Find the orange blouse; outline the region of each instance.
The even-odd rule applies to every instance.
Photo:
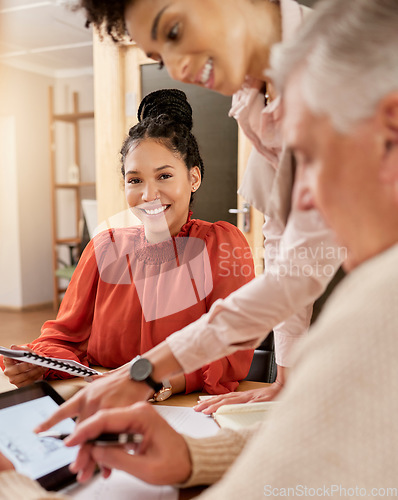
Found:
[[[101,233],[90,242],[83,253],[66,292],[56,319],[45,323],[42,328],[40,337],[28,345],[37,353],[58,358],[75,359],[85,364],[98,365],[109,368],[116,368],[154,347],[169,335],[196,320],[210,309],[215,300],[223,298],[252,279],[254,275],[252,255],[243,235],[236,227],[226,222],[209,223],[204,221],[189,219],[177,236],[155,245],[146,242],[143,226],[110,230]],[[205,366],[194,372],[186,375],[186,393],[201,390],[214,394],[233,391],[248,372],[252,360],[253,350],[241,351]],[[45,378],[63,378],[69,375],[49,370]]]

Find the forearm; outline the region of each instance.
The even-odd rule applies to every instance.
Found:
[[[220,430],[217,435],[207,438],[196,439],[186,436],[184,438],[187,444],[191,458],[192,466],[192,473],[188,481],[180,486],[187,487],[197,485],[208,485],[217,482],[240,454],[247,441],[259,427],[255,426],[238,432],[226,429]]]
[[[301,339],[308,331],[310,324],[313,309],[312,304],[303,308],[297,313],[293,315],[285,321],[274,327],[274,334],[275,352],[276,364],[282,366],[287,367],[291,366],[291,356],[296,346]]]
[[[310,307],[315,299],[323,292],[342,260],[341,249],[335,244],[334,235],[325,225],[318,213],[306,214],[295,212],[290,219],[282,236],[276,234],[269,240],[273,242],[274,254],[268,250],[269,269],[265,273],[222,300],[216,301],[209,312],[194,323],[175,333],[146,354],[154,366],[154,379],[160,381],[183,371],[188,373],[200,368],[204,365],[234,352],[239,349],[255,348],[274,327],[306,307]],[[278,229],[270,227],[269,232],[277,233]]]
[[[151,361],[153,368],[152,378],[158,382],[168,378],[170,380],[183,372],[182,366],[181,366],[166,342],[164,341],[145,353],[143,356]]]
[[[166,340],[174,355],[185,371],[192,371],[209,362],[213,361],[240,349],[255,348],[274,327],[306,307],[311,307],[313,303],[325,289],[341,262],[343,251],[335,244],[334,235],[316,212],[307,215],[302,213],[294,212],[281,238],[275,235],[273,243],[274,255],[267,250],[266,272],[238,290],[225,299],[215,302],[209,312],[194,323],[175,333]],[[304,327],[299,327],[298,333],[302,333]]]
[[[289,368],[283,366],[277,365],[277,374],[276,378],[275,383],[283,387],[287,381],[288,376],[289,372]]]
[[[168,379],[171,385],[173,394],[184,393],[186,389],[186,379],[184,374],[180,372],[180,374],[169,377]]]

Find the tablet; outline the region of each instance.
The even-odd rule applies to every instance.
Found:
[[[76,476],[70,472],[68,466],[77,457],[78,447],[67,448],[62,441],[54,438],[42,438],[33,433],[34,428],[52,414],[64,400],[48,383],[40,381],[29,386],[0,394],[0,452],[11,461],[17,471],[37,481],[47,490],[58,490],[74,481]],[[73,431],[76,423],[71,419],[67,419],[52,428],[63,433],[69,433]]]

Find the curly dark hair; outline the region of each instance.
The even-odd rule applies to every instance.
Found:
[[[154,139],[166,147],[184,161],[188,171],[198,165],[202,180],[204,175],[204,165],[201,157],[196,139],[191,131],[193,124],[191,107],[184,92],[177,89],[162,89],[149,94],[142,100],[137,113],[139,123],[130,128],[128,136],[125,140],[120,151],[121,159],[121,174],[125,177],[125,160],[133,145],[147,139]],[[192,204],[193,198],[193,192],[190,199]]]
[[[127,31],[124,17],[124,13],[127,6],[134,4],[135,0],[79,0],[76,9],[80,9],[81,8],[85,10],[87,19],[86,26],[87,27],[91,24],[95,26],[100,32],[99,28],[103,25],[105,30],[112,38],[116,42],[118,42],[125,38]],[[279,4],[280,0],[269,0],[270,2]]]
[[[86,14],[86,27],[92,25],[96,27],[101,34],[100,28],[103,26],[105,30],[112,38],[116,42],[120,41],[125,38],[127,31],[124,18],[124,12],[127,6],[133,4],[136,0],[79,0],[77,4],[74,8],[75,10],[84,9]]]

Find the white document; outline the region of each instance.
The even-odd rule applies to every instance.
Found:
[[[107,480],[98,475],[87,484],[81,485],[75,485],[65,489],[61,492],[68,495],[68,496],[77,500],[168,500],[178,500],[178,490],[170,486],[155,486],[144,482],[122,471],[117,470],[113,470],[111,475]]]
[[[98,475],[89,483],[85,485],[75,485],[62,491],[77,500],[108,500],[111,498],[117,500],[178,500],[178,489],[168,486],[156,486],[150,485],[122,471],[113,470],[110,478],[104,479]],[[156,409],[163,418],[176,430],[181,433],[194,437],[205,437],[215,435],[220,429],[212,417],[194,411],[193,408],[183,407],[154,405]]]
[[[214,435],[219,431],[219,427],[212,417],[204,414],[200,412],[196,412],[193,408],[188,407],[166,406],[160,405],[155,407],[161,416],[176,430],[180,433],[196,438],[206,437]]]
[[[201,402],[209,400],[209,399],[217,397],[216,395],[202,395],[198,397],[198,403]]]

